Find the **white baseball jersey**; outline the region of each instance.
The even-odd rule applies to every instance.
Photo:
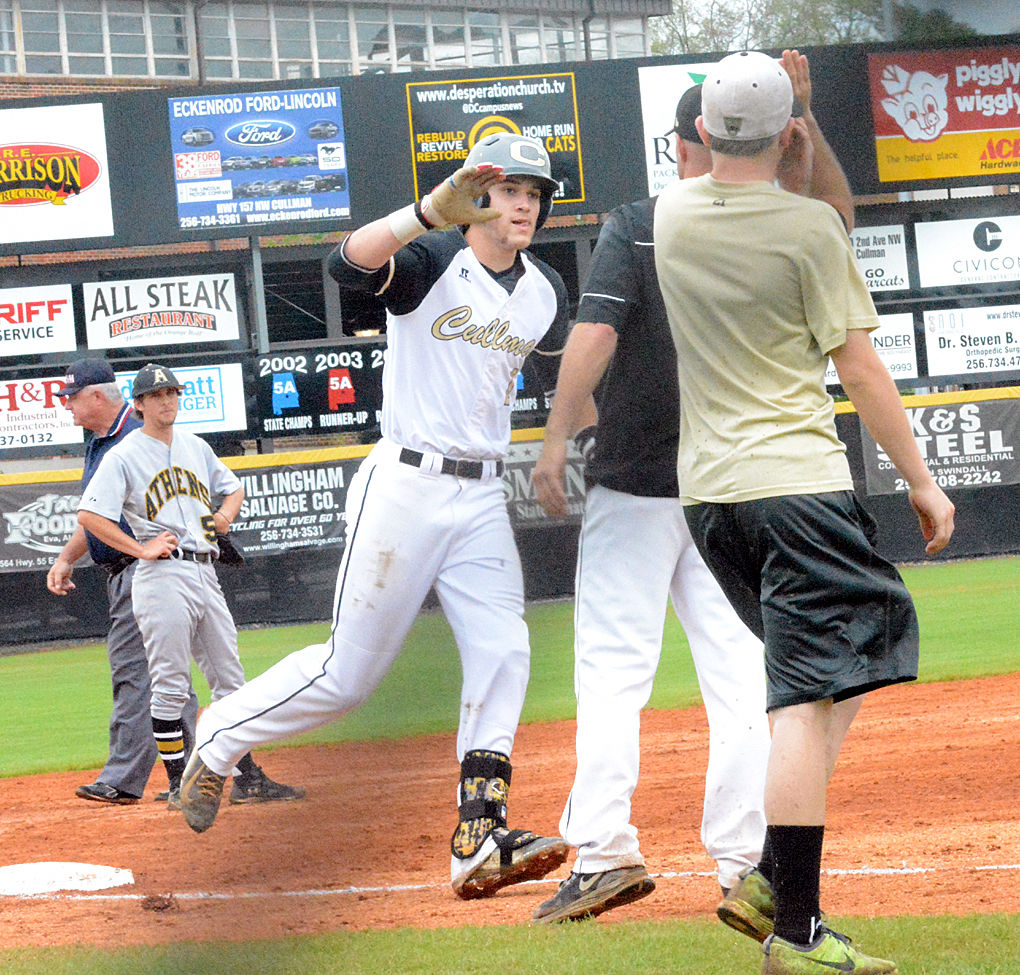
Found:
[[[191,433],[174,429],[170,447],[138,429],[110,449],[83,493],[78,507],[117,522],[123,514],[136,538],[141,544],[169,529],[178,539],[180,548],[197,552],[218,552],[212,520],[213,498],[232,493],[242,486],[239,480],[216,456],[207,443]]]
[[[377,288],[388,309],[387,346],[383,376],[382,436],[394,442],[419,451],[433,451],[449,457],[496,459],[505,456],[510,440],[510,418],[525,358],[538,347],[555,352],[565,343],[567,305],[565,289],[559,276],[546,265],[523,251],[511,293],[481,264],[459,231],[429,234],[402,248],[387,266],[370,273],[349,263],[338,248],[342,260],[332,259],[329,271],[344,284],[364,284],[366,276]],[[545,371],[544,390],[554,390],[558,359],[533,355],[533,366]]]

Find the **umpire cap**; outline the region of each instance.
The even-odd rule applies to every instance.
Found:
[[[187,387],[180,383],[170,369],[161,365],[149,363],[137,373],[132,386],[132,397],[136,398],[159,389],[172,388],[182,391]]]
[[[84,358],[73,363],[68,367],[64,380],[64,387],[55,393],[60,398],[73,396],[88,386],[106,384],[115,382],[116,378],[112,368],[106,360],[94,358]]]

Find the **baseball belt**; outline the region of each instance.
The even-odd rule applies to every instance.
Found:
[[[212,563],[216,560],[216,556],[210,552],[206,552],[202,553],[178,548],[171,552],[168,557],[174,559],[190,561],[198,563],[207,564]]]
[[[503,460],[487,461],[442,457],[441,473],[469,479],[481,479],[487,474],[486,465],[494,465],[489,468],[497,478],[503,475],[504,468]],[[421,452],[406,448],[402,448],[399,455],[399,462],[416,467],[421,467],[426,455]]]

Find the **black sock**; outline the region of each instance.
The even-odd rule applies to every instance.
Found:
[[[250,752],[245,754],[242,758],[237,761],[236,766],[243,776],[247,777],[258,771],[258,767],[253,758]]]
[[[170,790],[179,788],[186,762],[184,751],[183,724],[180,718],[169,720],[152,717],[151,721],[159,755],[162,760],[167,774]]]
[[[771,885],[773,882],[775,868],[769,832],[767,830],[760,860],[756,868]]]
[[[775,895],[775,936],[800,945],[810,944],[814,939],[820,916],[819,899],[819,882],[824,826],[769,826],[767,830],[774,868],[773,884]]]

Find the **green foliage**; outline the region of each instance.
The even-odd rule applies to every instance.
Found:
[[[695,54],[747,49],[776,49],[854,43],[879,39],[883,20],[883,0],[673,0],[673,14],[652,19],[653,51],[658,54]]]
[[[660,922],[597,921],[553,927],[517,926],[339,933],[315,937],[268,942],[128,948],[117,951],[82,948],[0,951],[0,969],[8,975],[248,975],[378,975],[491,975],[492,971],[521,975],[673,975],[685,971],[701,975],[749,975],[759,969],[760,948],[712,920]],[[901,971],[919,975],[1016,975],[1015,945],[1020,941],[1020,917],[1013,915],[841,919],[834,926],[850,933],[865,949],[896,960]]]
[[[922,12],[910,4],[894,4],[894,18],[895,40],[912,45],[935,47],[946,44],[968,41],[978,36],[978,32],[968,26],[955,21],[952,16],[941,9],[935,9]]]
[[[98,767],[105,761],[111,697],[108,665],[102,645],[0,657],[0,685],[4,690],[5,707],[0,710],[0,777]],[[907,566],[902,571],[917,605],[922,637],[921,680],[928,681],[960,679],[1013,672],[1020,669],[1015,637],[1020,627],[1020,557],[1003,558]],[[439,612],[419,616],[402,653],[377,691],[360,709],[307,735],[287,741],[285,745],[396,738],[454,730],[459,708],[460,664],[450,628]],[[527,611],[532,647],[531,677],[522,720],[528,722],[570,719],[574,717],[572,602],[534,604]],[[672,611],[665,620],[662,658],[649,706],[668,710],[698,703],[700,698],[686,639]],[[244,630],[239,636],[242,659],[248,676],[260,674],[293,650],[328,639],[329,627],[321,625]],[[203,703],[210,699],[205,683],[195,671],[195,686]]]

